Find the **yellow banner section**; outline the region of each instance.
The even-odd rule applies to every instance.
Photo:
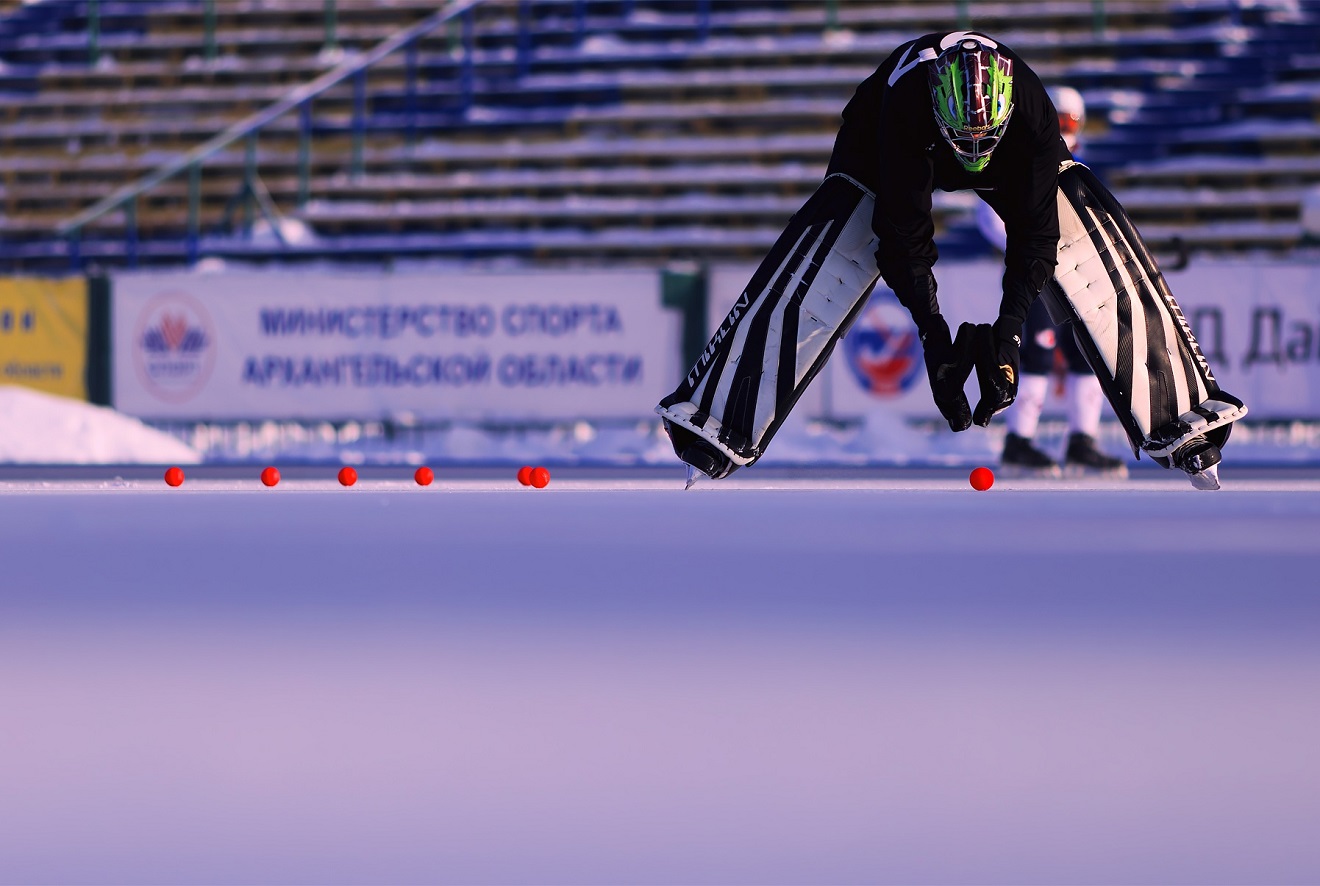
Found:
[[[86,279],[0,278],[0,384],[21,385],[54,394],[81,399],[87,399],[86,369],[88,325],[88,301]]]

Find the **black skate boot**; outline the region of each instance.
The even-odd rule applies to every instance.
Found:
[[[1105,454],[1097,448],[1094,438],[1084,433],[1072,433],[1069,439],[1064,461],[1064,474],[1070,476],[1081,476],[1088,475],[1119,478],[1127,478],[1128,468],[1122,459]]]
[[[713,479],[724,477],[733,470],[729,459],[705,442],[694,442],[683,451],[680,459],[688,465],[688,471],[685,489],[689,489],[702,476]]]
[[[664,419],[663,425],[682,461],[688,466],[686,488],[690,488],[699,478],[721,479],[738,467],[723,453],[708,442],[699,438],[689,430]]]
[[[1047,454],[1035,448],[1029,438],[1010,432],[1006,435],[1004,449],[1001,458],[1001,472],[1007,477],[1043,477],[1056,478],[1062,476],[1059,465]]]
[[[1220,449],[1202,435],[1197,435],[1173,453],[1171,459],[1173,466],[1185,472],[1194,487],[1201,490],[1218,490],[1220,486],[1218,479],[1218,466],[1222,457]]]

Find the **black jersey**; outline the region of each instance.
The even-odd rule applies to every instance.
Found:
[[[1039,77],[1014,53],[998,41],[970,32],[929,34],[901,46],[858,88],[846,107],[828,171],[851,175],[877,195],[873,227],[880,242],[877,258],[884,279],[921,324],[924,315],[936,309],[931,269],[938,257],[931,214],[933,190],[976,190],[1005,221],[1007,243],[1000,315],[1023,323],[1030,305],[1053,273],[1058,245],[1057,177],[1060,163],[1071,158],[1059,130],[1057,114]],[[970,34],[1013,61],[1013,110],[1004,136],[983,171],[967,172],[938,130],[928,82],[927,66],[941,50]]]

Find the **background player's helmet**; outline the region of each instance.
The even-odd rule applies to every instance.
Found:
[[[935,114],[942,135],[951,146],[963,167],[971,172],[980,172],[988,163],[992,153],[1005,133],[1013,108],[1013,86],[1012,61],[974,37],[965,37],[944,51],[929,65],[928,72]]]
[[[1057,111],[1061,133],[1069,151],[1076,154],[1080,143],[1080,136],[1086,120],[1085,103],[1080,93],[1075,89],[1065,86],[1053,86],[1048,89],[1049,96]]]

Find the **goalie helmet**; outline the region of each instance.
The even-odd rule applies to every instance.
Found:
[[[944,50],[927,68],[935,115],[941,134],[953,149],[961,165],[969,172],[978,172],[984,169],[1005,132],[1013,109],[1013,61],[1000,54],[994,45],[967,35]]]

